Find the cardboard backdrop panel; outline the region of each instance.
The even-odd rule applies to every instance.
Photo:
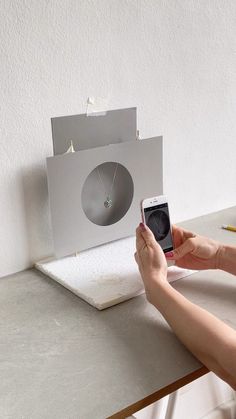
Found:
[[[65,153],[70,145],[70,141],[73,140],[74,149],[77,151],[107,145],[111,143],[119,143],[129,141],[135,141],[137,132],[137,108],[128,108],[126,109],[122,109],[107,111],[105,115],[95,116],[87,116],[86,114],[57,117],[51,119],[54,155]]]
[[[140,203],[143,198],[163,194],[162,137],[155,137],[149,139],[133,141],[85,150],[47,158],[48,185],[55,255],[61,257],[105,243],[135,234],[135,229],[141,220]],[[112,208],[105,208],[104,203],[107,191],[111,187],[116,167],[117,169],[112,192]]]

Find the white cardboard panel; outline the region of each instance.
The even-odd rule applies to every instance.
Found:
[[[154,137],[154,138],[117,144],[113,144],[106,146],[47,158],[48,183],[52,225],[54,242],[55,256],[61,257],[125,237],[133,235],[136,227],[141,220],[140,203],[143,198],[163,194],[162,147],[162,137]],[[132,178],[134,186],[133,199],[130,208],[122,219],[114,224],[103,226],[95,224],[88,219],[83,210],[81,200],[82,189],[87,177],[96,167],[105,162],[118,162],[128,170]]]
[[[111,143],[119,143],[127,141],[135,141],[137,134],[137,108],[128,108],[126,109],[110,110],[99,116],[87,116],[87,114],[71,115],[56,117],[51,119],[54,155],[65,153],[68,148],[69,148],[71,139],[73,141],[74,149],[77,151],[107,145]]]

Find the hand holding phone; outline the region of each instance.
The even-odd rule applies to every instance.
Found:
[[[167,197],[163,195],[145,199],[141,203],[141,207],[142,217],[143,223],[147,225],[150,228],[154,235],[156,240],[162,248],[164,253],[166,253],[173,250],[173,243],[171,227]]]

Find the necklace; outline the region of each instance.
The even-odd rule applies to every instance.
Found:
[[[106,208],[110,208],[113,206],[113,202],[111,198],[111,194],[113,190],[115,180],[117,172],[118,167],[118,163],[117,162],[115,169],[112,181],[111,186],[108,192],[107,191],[106,189],[103,181],[98,167],[97,168],[98,173],[101,185],[105,192],[105,196],[106,198],[104,202],[104,207]]]

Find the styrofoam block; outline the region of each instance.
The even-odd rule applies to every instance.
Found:
[[[135,245],[135,237],[130,237],[125,239],[120,240],[81,252],[76,256],[71,256],[56,260],[52,259],[41,261],[36,263],[35,267],[86,301],[93,306],[100,310],[104,309],[141,294],[144,293],[144,289],[137,265],[134,259]],[[195,271],[186,270],[173,266],[168,269],[168,278],[169,282],[182,278],[194,272]]]

